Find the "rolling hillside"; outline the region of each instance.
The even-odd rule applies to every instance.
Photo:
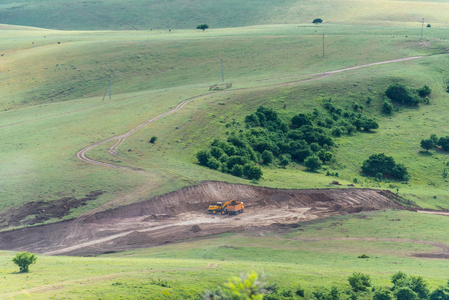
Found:
[[[40,1],[18,1],[4,0],[0,6],[0,22],[4,24],[22,25],[52,29],[71,30],[112,30],[193,29],[199,24],[206,23],[212,28],[240,27],[252,25],[275,24],[301,24],[310,23],[314,18],[321,17],[327,22],[334,23],[384,24],[415,23],[425,18],[427,22],[442,24],[447,24],[446,14],[449,4],[445,1],[407,1],[397,0],[393,1],[383,0],[360,1],[356,0],[300,0],[269,1],[265,0],[255,0],[239,1],[235,0],[219,1],[204,0],[200,1],[179,0],[165,1],[146,0],[86,1],[79,0],[71,1],[44,0]]]
[[[346,278],[354,272],[368,273],[376,287],[389,288],[391,275],[399,271],[424,276],[432,290],[448,281],[447,212],[449,208],[449,152],[434,148],[426,152],[419,143],[434,133],[439,137],[449,136],[446,117],[449,110],[448,1],[327,0],[243,1],[3,1],[0,5],[0,163],[0,271],[5,275],[0,287],[0,299],[32,297],[36,299],[108,299],[115,298],[198,299],[204,290],[217,288],[232,276],[253,270],[266,275],[265,282],[277,282],[283,290],[305,287],[308,297],[319,287],[346,289]],[[330,114],[325,107],[329,102],[343,114],[364,115],[378,122],[378,129],[334,136],[333,159],[316,172],[308,171],[304,165],[291,162],[283,168],[278,161],[261,167],[264,175],[260,180],[250,180],[201,166],[195,154],[209,146],[214,139],[226,140],[230,135],[246,131],[245,117],[262,105],[273,110],[287,123],[300,112],[320,115],[331,124],[343,121],[341,117]],[[365,176],[361,171],[362,162],[375,153],[385,153],[408,168],[410,180]],[[391,115],[382,113],[387,87],[396,82],[413,91],[428,84],[432,91],[428,102],[412,107],[395,102]],[[41,255],[29,274],[17,274],[11,260],[13,253],[4,249],[53,254],[83,254],[97,257],[56,257]],[[246,212],[238,216],[207,216],[204,212],[208,203],[235,197],[248,203]],[[211,87],[222,84],[222,75],[229,88],[215,91]],[[194,29],[198,23],[208,23],[211,28],[205,31]],[[324,24],[310,24],[316,16],[324,19]],[[441,216],[429,211],[420,208],[440,210]],[[111,100],[106,90],[111,79]],[[370,259],[357,258],[366,253]]]

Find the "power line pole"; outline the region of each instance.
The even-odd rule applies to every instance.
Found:
[[[222,82],[224,82],[224,72],[223,63],[223,59],[221,59],[221,63],[222,75]]]
[[[424,21],[424,17],[422,20],[422,24],[421,37],[421,41],[423,39],[423,35]]]
[[[109,78],[108,84],[103,97],[102,101],[104,101],[105,98],[108,91],[109,91],[109,100],[111,100],[112,87],[111,80],[111,75]]]
[[[323,50],[323,52],[322,56],[324,59],[325,51],[325,46],[324,39],[325,35],[323,33],[323,40],[322,38],[323,43],[322,41],[323,46],[322,44]]]

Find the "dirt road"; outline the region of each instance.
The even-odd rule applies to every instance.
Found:
[[[311,74],[311,78],[283,83],[270,85],[254,88],[242,88],[209,93],[193,97],[183,101],[176,107],[167,112],[160,115],[137,126],[124,134],[110,138],[106,140],[95,143],[77,152],[77,158],[88,163],[109,167],[137,170],[137,169],[125,166],[117,165],[94,160],[87,156],[88,151],[98,146],[111,141],[117,141],[114,145],[107,150],[111,154],[116,154],[118,149],[129,136],[148,125],[164,117],[182,109],[186,105],[192,101],[199,98],[215,94],[218,94],[243,90],[254,90],[262,88],[286,86],[308,81],[320,79],[334,74],[366,67],[392,63],[402,62],[422,58],[422,56],[415,56],[411,57],[390,60],[360,65],[332,71],[313,74]]]

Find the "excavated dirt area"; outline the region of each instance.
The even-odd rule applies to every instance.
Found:
[[[73,220],[9,231],[0,232],[0,249],[6,250],[27,251],[52,255],[91,255],[159,245],[166,243],[230,232],[250,231],[261,227],[267,228],[294,227],[300,222],[340,214],[354,213],[362,211],[384,209],[408,209],[397,202],[407,201],[388,191],[350,188],[344,189],[294,190],[274,189],[217,182],[204,182],[198,185],[189,187],[137,203],[89,215],[85,215]],[[245,212],[236,216],[224,215],[212,215],[207,213],[207,205],[226,200],[235,199],[245,202]]]

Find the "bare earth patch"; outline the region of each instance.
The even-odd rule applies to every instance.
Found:
[[[400,200],[398,196],[388,191],[355,188],[345,189],[287,190],[207,181],[198,185],[185,188],[137,203],[105,211],[82,216],[72,220],[9,231],[0,232],[0,249],[6,250],[27,251],[52,255],[90,255],[156,246],[162,244],[223,233],[248,231],[264,227],[278,228],[283,226],[295,227],[299,222],[336,215],[383,209],[409,209],[390,199]],[[217,201],[224,201],[235,199],[245,202],[245,212],[236,216],[207,214],[207,206]]]

